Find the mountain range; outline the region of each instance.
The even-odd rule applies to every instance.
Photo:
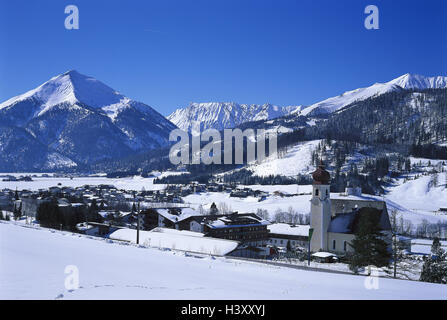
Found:
[[[183,130],[191,132],[193,127],[194,121],[199,122],[201,126],[201,130],[212,128],[219,130],[226,128],[233,128],[247,122],[263,120],[269,120],[279,118],[290,114],[300,116],[312,117],[330,114],[343,108],[357,101],[361,101],[371,97],[381,95],[390,92],[409,89],[438,89],[447,87],[447,77],[438,76],[436,77],[425,77],[420,75],[406,74],[385,83],[376,83],[368,87],[353,90],[308,106],[295,106],[281,107],[269,104],[259,105],[254,105],[240,104],[232,102],[228,103],[224,102],[192,103],[185,108],[178,109],[167,117],[170,121]]]
[[[338,96],[329,98],[323,101],[314,104],[296,112],[301,115],[312,116],[331,113],[339,110],[350,104],[367,99],[374,96],[378,96],[389,92],[412,89],[439,89],[447,87],[447,77],[438,76],[436,77],[427,77],[407,73],[397,78],[385,83],[376,83],[368,87],[348,91]]]
[[[447,77],[429,77],[407,74],[385,83],[377,83],[365,88],[359,88],[308,106],[293,106],[281,107],[270,104],[260,105],[216,102],[204,103],[191,103],[188,107],[176,110],[166,118],[146,104],[132,100],[97,80],[72,70],[52,78],[38,87],[23,94],[12,98],[0,104],[0,171],[50,170],[61,169],[72,167],[87,168],[93,164],[106,162],[140,154],[145,154],[151,150],[168,147],[169,133],[176,127],[195,134],[194,121],[200,123],[200,130],[213,129],[256,127],[281,129],[286,132],[313,126],[319,121],[330,118],[324,130],[334,132],[341,132],[350,126],[345,120],[354,115],[361,117],[363,109],[379,101],[393,104],[398,102],[376,99],[391,93],[408,92],[412,90],[439,89],[447,88]],[[412,126],[417,119],[435,119],[428,109],[422,116],[420,112],[429,99],[443,102],[442,97],[416,94],[415,96],[399,96],[399,104],[417,104],[420,110],[411,119]],[[344,118],[337,115],[353,107],[358,106]],[[429,130],[425,120],[420,125],[420,133]],[[320,136],[322,127],[312,131],[314,136]],[[443,130],[441,122],[436,130],[442,134]],[[358,103],[376,98],[373,103]],[[388,121],[395,121],[391,111]],[[437,108],[436,114],[442,114],[443,109]],[[344,122],[344,126],[339,128],[338,123]],[[412,137],[419,131],[412,131],[411,135]],[[436,137],[432,137],[430,141],[436,141]],[[419,103],[422,98],[427,101]],[[370,134],[374,133],[373,126]]]
[[[233,128],[250,121],[269,120],[283,116],[293,112],[301,110],[302,106],[296,106],[280,107],[270,104],[256,105],[258,104],[240,104],[232,102],[211,102],[207,103],[192,103],[187,107],[182,109],[178,109],[168,116],[167,118],[178,127],[183,130],[194,134],[199,131],[203,131],[207,129],[211,129],[222,130],[228,128]]]

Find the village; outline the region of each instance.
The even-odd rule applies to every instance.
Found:
[[[125,189],[119,189],[112,184],[69,186],[58,185],[36,190],[2,189],[0,195],[1,219],[61,230],[143,246],[206,255],[288,264],[349,272],[348,261],[354,250],[352,244],[359,228],[360,217],[367,215],[377,216],[377,227],[383,235],[388,251],[393,252],[398,250],[405,265],[412,264],[417,270],[404,269],[400,275],[406,278],[417,280],[423,260],[430,255],[432,239],[415,239],[396,232],[397,226],[396,218],[381,198],[363,194],[359,187],[347,187],[344,194],[333,195],[329,191],[330,175],[322,163],[312,175],[313,181],[311,193],[303,192],[310,200],[308,212],[289,211],[282,214],[290,219],[271,218],[265,210],[260,209],[244,212],[233,211],[230,206],[220,203],[194,205],[183,200],[191,195],[201,195],[209,192],[227,194],[229,198],[242,199],[249,197],[259,203],[271,196],[293,199],[293,194],[265,191],[218,182],[203,184],[196,182],[185,184],[169,184],[162,188],[147,190],[143,187],[140,191]],[[23,177],[18,178],[6,177],[20,181],[30,181],[32,177]],[[382,269],[384,277],[391,274],[392,269]],[[442,240],[442,248],[446,247],[447,243]]]

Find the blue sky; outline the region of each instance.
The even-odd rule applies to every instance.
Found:
[[[226,101],[261,104],[268,102],[279,105],[307,105],[352,89],[390,80],[407,72],[428,75],[447,75],[447,52],[446,35],[447,1],[439,0],[413,1],[377,1],[349,0],[331,1],[242,0],[138,1],[61,0],[13,1],[0,0],[0,101],[4,100],[33,88],[55,75],[74,69],[98,79],[131,98],[147,103],[165,115],[191,102]],[[364,25],[364,9],[369,3],[379,7],[380,30],[365,30]],[[80,30],[65,30],[65,5],[76,4],[80,12]]]

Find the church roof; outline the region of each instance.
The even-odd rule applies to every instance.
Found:
[[[327,185],[329,184],[330,176],[329,172],[325,170],[325,167],[322,161],[320,161],[320,163],[318,167],[312,174],[313,180],[313,184],[320,184]]]
[[[360,217],[365,214],[370,214],[377,215],[377,221],[380,231],[386,231],[391,230],[391,226],[388,215],[386,210],[382,210],[368,207],[364,207],[348,213],[343,213],[337,214],[331,218],[331,221],[329,225],[328,232],[339,233],[355,234],[358,230]]]

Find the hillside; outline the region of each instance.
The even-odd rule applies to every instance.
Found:
[[[202,299],[378,299],[440,299],[444,297],[445,285],[380,278],[379,282],[380,290],[367,290],[364,285],[365,277],[359,276],[307,271],[231,260],[223,258],[197,257],[182,253],[148,248],[139,248],[135,246],[95,239],[75,234],[45,229],[37,229],[1,222],[0,227],[0,250],[2,254],[0,280],[0,299]],[[67,290],[64,286],[68,274],[64,273],[66,266],[76,266],[79,271],[79,290]]]
[[[334,139],[355,141],[360,143],[375,144],[405,145],[434,143],[441,144],[447,142],[447,89],[428,89],[426,90],[408,90],[388,93],[349,105],[335,113],[325,121],[321,121],[315,126],[310,127],[305,130],[307,137],[330,137]]]

